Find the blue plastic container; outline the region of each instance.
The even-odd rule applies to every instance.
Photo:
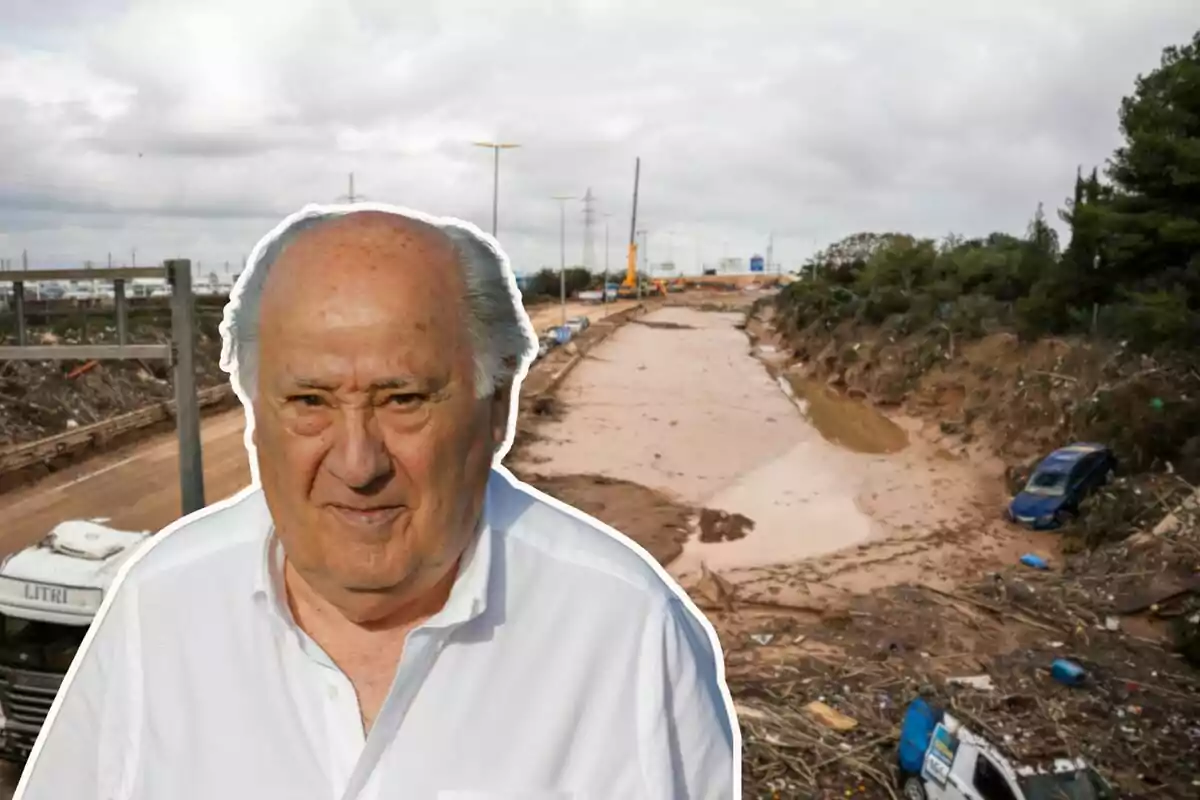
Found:
[[[1043,570],[1049,569],[1049,565],[1045,560],[1033,553],[1028,553],[1020,557],[1020,562],[1025,565],[1036,569]]]
[[[898,749],[898,759],[901,767],[906,773],[919,774],[935,728],[940,720],[941,715],[928,705],[924,699],[918,698],[911,703],[906,711],[902,724]]]
[[[1078,686],[1082,684],[1086,677],[1086,670],[1080,665],[1067,659],[1059,659],[1056,660],[1052,663],[1051,672],[1052,677],[1059,682],[1069,686]]]

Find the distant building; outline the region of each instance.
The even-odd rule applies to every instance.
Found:
[[[127,295],[131,297],[171,297],[171,288],[166,278],[135,278],[130,281],[127,287]]]
[[[718,263],[718,274],[744,274],[748,272],[745,259],[733,257],[727,257],[721,259]]]

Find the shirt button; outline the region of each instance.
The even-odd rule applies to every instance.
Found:
[[[338,691],[337,687],[333,685],[329,685],[327,689],[327,693],[330,700],[336,700],[338,696]]]

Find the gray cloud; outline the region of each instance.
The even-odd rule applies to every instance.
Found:
[[[502,155],[500,235],[519,269],[558,262],[558,208],[550,195],[593,189],[609,219],[613,266],[624,263],[634,156],[644,158],[639,227],[651,229],[651,259],[672,256],[681,263],[761,251],[773,230],[778,259],[793,267],[818,245],[861,229],[901,229],[927,235],[1021,229],[1039,201],[1053,211],[1069,192],[1076,165],[1101,163],[1119,142],[1115,110],[1137,74],[1156,66],[1162,47],[1187,40],[1197,22],[1193,0],[1114,0],[881,3],[683,2],[469,3],[319,2],[315,0],[78,2],[51,4],[9,0],[0,20],[0,257],[15,258],[27,247],[37,263],[75,263],[137,248],[140,262],[181,255],[215,265],[240,258],[278,219],[307,202],[336,199],[353,170],[361,195],[490,224],[491,160],[472,140],[498,138],[523,144]],[[578,261],[583,247],[578,203],[570,211],[568,257]]]

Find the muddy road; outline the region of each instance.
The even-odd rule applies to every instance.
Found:
[[[918,425],[887,419],[865,405],[812,387],[782,383],[756,355],[740,325],[744,315],[666,306],[623,327],[586,357],[558,390],[558,418],[538,426],[538,438],[521,452],[515,471],[559,478],[590,474],[630,482],[659,492],[683,506],[745,518],[729,541],[693,530],[669,568],[686,586],[702,565],[744,584],[763,582],[778,568],[805,564],[805,584],[825,583],[840,590],[865,590],[920,574],[948,579],[969,566],[959,549],[945,548],[936,534],[977,525],[981,541],[970,557],[1001,557],[1007,550],[1005,535],[993,523],[996,476],[941,451],[922,437]]]

